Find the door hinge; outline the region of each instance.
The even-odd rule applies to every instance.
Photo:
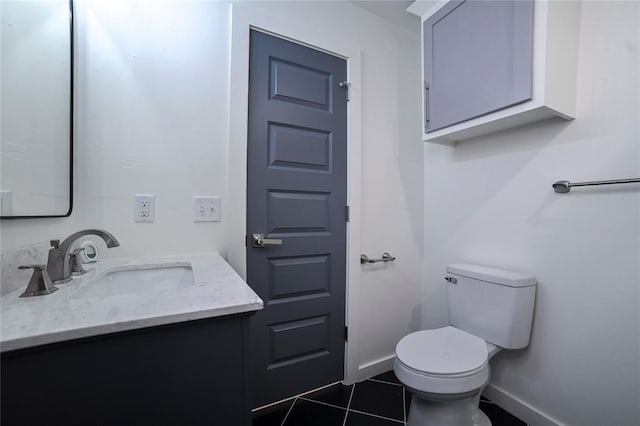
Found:
[[[348,206],[345,206],[345,216],[346,222],[350,222],[350,206],[346,205]]]
[[[346,90],[346,101],[349,102],[350,100],[349,92],[350,90],[351,83],[345,80],[346,81],[339,82],[339,87],[345,88]]]
[[[344,337],[345,341],[348,341],[348,326],[345,326],[344,329]]]
[[[249,236],[245,235],[245,242],[244,240],[245,244],[245,247],[249,246],[248,245],[248,237]]]

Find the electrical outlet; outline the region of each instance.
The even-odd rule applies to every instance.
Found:
[[[136,194],[134,198],[134,222],[154,222],[155,216],[155,195],[151,194]]]
[[[221,201],[219,196],[193,196],[193,222],[219,222],[221,219]]]

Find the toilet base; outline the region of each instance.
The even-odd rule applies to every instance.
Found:
[[[454,400],[434,400],[424,399],[414,395],[412,399],[408,417],[407,426],[449,426],[453,425],[460,426],[491,426],[491,422],[487,416],[478,407],[479,393],[476,395]]]
[[[473,417],[473,426],[491,426],[492,424],[490,420],[486,414],[481,410],[478,408],[476,408],[476,412]]]

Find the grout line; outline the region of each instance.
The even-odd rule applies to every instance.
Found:
[[[296,395],[296,397],[300,397],[313,393],[317,391],[322,390],[341,383],[339,380],[338,382],[334,382],[305,392]]]
[[[304,392],[300,394],[288,397],[284,399],[280,400],[252,409],[252,413],[280,404],[288,401],[293,400],[298,397],[302,397],[302,396],[333,386],[342,382],[334,382],[312,390]]]
[[[347,420],[348,414],[352,399],[353,395],[356,385],[356,383],[354,383],[351,391],[347,407],[347,411],[343,422],[343,426],[346,426],[346,422]]]
[[[390,421],[397,423],[403,424],[404,422],[400,420],[394,419],[387,417],[382,416],[367,412],[359,411],[360,410],[349,409],[348,411],[356,412],[357,413],[366,415]]]
[[[285,426],[284,425],[297,400],[297,398],[295,398],[289,409],[286,414],[281,424],[281,426]]]
[[[288,397],[284,399],[280,400],[255,408],[253,408],[250,412],[255,413],[264,409],[266,409],[285,402],[292,400],[296,398],[296,396],[291,396],[293,397]]]
[[[356,384],[354,383],[352,388],[348,403],[347,408],[347,410],[351,408],[350,407],[352,400],[353,395],[355,390]]]
[[[407,421],[406,404],[406,399],[405,401],[406,395],[406,390],[403,386],[403,413],[405,426]]]
[[[370,381],[381,383],[397,386],[404,386],[401,384],[396,383],[380,380],[376,379],[372,379],[370,378],[365,380]]]
[[[336,408],[343,410],[346,410],[347,408],[332,404],[324,402],[311,399],[303,397],[298,397],[298,399],[301,399],[305,401],[319,404],[331,407]]]

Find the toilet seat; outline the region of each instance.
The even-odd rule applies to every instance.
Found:
[[[409,334],[399,341],[396,347],[396,355],[395,368],[399,380],[415,390],[434,394],[442,393],[446,394],[467,392],[478,389],[488,382],[489,372],[487,343],[483,339],[453,327],[449,326],[433,330],[425,330]]]
[[[434,375],[459,375],[467,372],[471,373],[485,365],[488,361],[488,354],[486,342],[480,338],[451,326],[437,329],[418,331],[405,336],[396,346],[396,356],[406,365],[415,370]]]

